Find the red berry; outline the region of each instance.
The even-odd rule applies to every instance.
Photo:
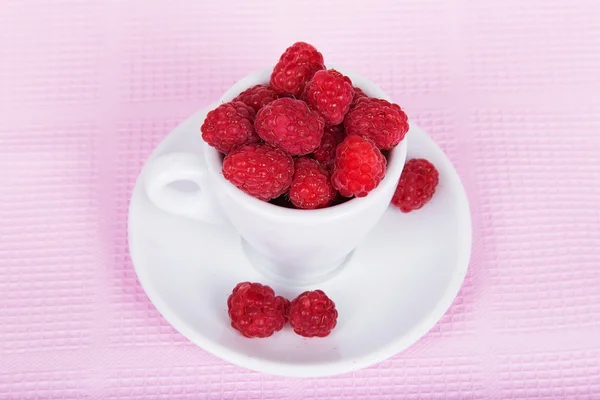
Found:
[[[350,78],[347,77],[335,70],[322,70],[315,73],[313,77],[306,86],[303,97],[311,108],[319,112],[327,125],[338,125],[342,122],[353,100],[354,92]]]
[[[291,184],[294,171],[293,161],[292,157],[280,150],[264,144],[248,144],[235,149],[224,158],[222,171],[224,177],[236,186],[248,194],[265,201],[278,197],[287,191]]]
[[[331,183],[329,171],[315,160],[306,157],[302,157],[295,160],[295,170],[289,194],[290,201],[297,207],[303,209],[314,209],[326,207],[332,203],[336,196],[336,192]]]
[[[324,130],[324,124],[323,120],[316,112],[309,109],[306,103],[299,100],[288,98],[281,98],[271,102],[262,108],[258,113],[255,122],[255,127],[258,134],[264,141],[287,152],[292,156],[305,155],[314,152],[320,144]]]
[[[255,110],[240,101],[233,101],[231,102],[222,104],[208,113],[201,127],[202,137],[205,142],[226,154],[236,147],[244,144],[260,141],[255,132],[253,124],[255,116]]]
[[[333,162],[337,146],[341,143],[345,135],[344,134],[343,125],[338,125],[334,126],[325,127],[323,136],[320,144],[317,150],[313,153],[312,157],[323,165],[328,166]]]
[[[433,197],[439,180],[439,173],[433,164],[424,159],[412,159],[406,162],[394,195],[392,199],[392,204],[399,208],[403,212],[407,213],[421,208]]]
[[[399,142],[403,140],[409,128],[408,117],[399,106],[382,99],[372,98],[361,98],[356,104],[348,113],[344,121],[345,130],[348,135],[359,135],[366,136],[372,139],[380,150],[389,150],[395,147]]]
[[[274,90],[269,87],[265,85],[256,85],[249,88],[239,94],[233,101],[240,101],[253,108],[256,113],[265,105],[274,100],[278,98],[277,94]]]
[[[332,176],[332,181],[333,187],[339,191],[342,196],[347,197],[355,196],[358,197],[364,197],[371,191],[377,187],[385,175],[386,169],[387,161],[381,152],[369,138],[353,135],[346,137],[342,143],[337,147]]]
[[[306,84],[313,76],[316,72],[325,68],[323,56],[316,48],[309,44],[302,42],[297,42],[285,50],[272,72],[270,82],[272,88],[279,94],[288,94],[296,97],[300,97],[304,90]]]
[[[301,336],[310,337],[327,337],[336,326],[338,314],[333,301],[321,290],[307,291],[301,294],[293,300],[289,309],[289,320],[294,332]]]
[[[361,98],[368,98],[368,97],[360,88],[356,87],[354,87],[354,95],[353,100],[350,106],[350,108],[352,108],[356,105],[357,101]]]
[[[246,337],[251,338],[263,338],[271,336],[275,332],[281,330],[287,321],[287,314],[290,302],[281,296],[275,296],[273,289],[268,286],[259,283],[241,282],[233,290],[232,294],[228,298],[228,313],[231,320],[231,326],[240,332]]]

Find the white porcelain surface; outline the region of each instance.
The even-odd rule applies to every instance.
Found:
[[[151,200],[166,211],[200,220],[213,222],[219,218],[214,216],[223,213],[247,243],[248,256],[254,264],[282,282],[316,283],[334,272],[377,223],[387,208],[402,170],[406,157],[407,143],[406,139],[389,153],[386,175],[378,187],[363,198],[351,200],[340,205],[318,210],[298,210],[279,207],[256,199],[244,193],[225,179],[222,174],[222,155],[211,146],[204,146],[205,167],[193,159],[197,156],[184,153],[166,154],[151,163],[145,177],[146,189]],[[252,74],[238,82],[222,97],[221,101],[229,101],[246,88],[261,83],[268,83],[271,71],[266,69]],[[355,73],[341,70],[359,87],[371,96],[389,99],[377,85]],[[192,181],[200,187],[200,191],[181,193],[168,184],[180,180]],[[201,141],[199,130],[195,139]]]
[[[432,201],[421,210],[406,215],[390,207],[361,244],[355,250],[337,273],[318,285],[296,285],[282,282],[252,266],[247,257],[241,237],[233,227],[226,223],[205,223],[167,213],[150,202],[145,192],[143,182],[149,167],[145,168],[133,192],[129,216],[129,240],[131,256],[140,282],[154,305],[175,328],[190,340],[216,356],[247,368],[273,374],[291,376],[323,376],[348,372],[368,366],[390,357],[411,345],[432,327],[449,307],[458,292],[467,270],[471,245],[471,223],[467,199],[457,174],[447,158],[425,133],[413,124],[410,132],[408,157],[426,157],[436,165],[440,172],[440,183]],[[226,300],[235,284],[241,281],[256,281],[271,285],[279,294],[292,298],[304,290],[321,288],[336,302],[339,313],[339,324],[330,336],[322,339],[306,339],[294,334],[288,326],[268,339],[245,339],[229,326]],[[204,152],[198,133],[205,111],[197,114],[175,129],[155,151],[148,165],[160,155],[177,152],[193,153],[202,159]],[[335,243],[341,239],[334,236],[329,239]]]

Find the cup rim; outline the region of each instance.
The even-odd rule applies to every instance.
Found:
[[[294,219],[303,224],[311,224],[317,219],[319,221],[343,218],[369,207],[381,200],[382,196],[390,192],[390,186],[396,186],[405,163],[407,152],[407,141],[411,127],[409,122],[409,131],[403,140],[393,149],[388,152],[386,173],[379,185],[366,196],[359,198],[355,197],[343,203],[325,208],[310,210],[286,208],[260,200],[244,192],[225,179],[221,171],[222,161],[222,154],[216,149],[203,142],[205,149],[205,157],[208,169],[215,178],[218,185],[231,197],[250,211],[266,218],[289,219]],[[268,84],[272,68],[266,68],[250,74],[238,81],[222,95],[218,104],[229,102],[245,89],[260,84]],[[350,78],[355,86],[360,88],[371,97],[381,98],[391,102],[390,98],[378,85],[356,73],[337,67],[332,67]],[[391,199],[383,199],[388,202]]]

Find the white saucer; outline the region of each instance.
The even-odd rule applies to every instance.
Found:
[[[139,177],[130,203],[128,227],[130,252],[137,275],[149,298],[170,324],[191,341],[216,356],[243,367],[271,374],[301,377],[326,376],[354,371],[387,359],[410,346],[431,329],[447,310],[458,292],[467,271],[471,248],[471,222],[468,201],[457,173],[445,155],[425,133],[413,124],[408,142],[408,158],[425,157],[436,165],[440,173],[440,183],[433,200],[422,209],[406,215],[391,207],[363,244],[356,249],[339,273],[315,287],[298,287],[279,283],[260,273],[246,259],[241,239],[230,226],[205,224],[170,215],[155,207],[146,196]],[[289,327],[267,339],[246,339],[230,327],[226,301],[233,287],[240,281],[255,281],[271,285],[277,293],[291,299],[304,290],[322,288],[336,303],[339,313],[338,325],[329,337],[308,339],[295,335]],[[176,128],[156,149],[151,159],[161,154],[178,151],[194,152],[202,157],[202,141],[199,133],[203,112],[199,112]]]

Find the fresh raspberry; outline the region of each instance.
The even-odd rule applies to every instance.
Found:
[[[329,171],[315,160],[306,157],[302,157],[295,160],[295,171],[289,193],[289,197],[291,201],[297,208],[306,209],[315,209],[329,206],[333,201],[337,194],[331,183]]]
[[[358,197],[364,197],[371,191],[377,187],[385,175],[386,170],[387,160],[371,139],[356,135],[352,135],[346,137],[342,143],[337,147],[332,176],[332,181],[333,187],[339,191],[342,196],[347,197],[355,196]]]
[[[325,68],[323,56],[316,48],[309,44],[302,42],[297,42],[285,50],[272,72],[270,80],[271,87],[279,94],[288,94],[299,98],[302,94],[306,84],[313,76],[316,72]]]
[[[338,314],[333,301],[321,290],[307,291],[301,294],[293,300],[289,309],[289,320],[294,332],[301,336],[310,337],[327,337],[336,326]]]
[[[345,135],[342,125],[325,127],[323,136],[320,144],[317,150],[313,153],[312,157],[323,165],[328,166],[333,162],[337,146],[341,143]]]
[[[350,106],[350,108],[352,108],[356,105],[357,101],[361,98],[366,98],[370,97],[366,95],[363,90],[357,87],[354,87],[354,95],[353,100]]]
[[[303,97],[311,108],[319,112],[327,125],[338,125],[342,122],[353,100],[354,92],[350,78],[346,77],[334,69],[317,71],[311,80],[307,83]]]
[[[235,147],[245,144],[260,141],[255,132],[253,124],[255,116],[255,110],[240,101],[233,101],[231,102],[222,104],[208,113],[201,127],[202,137],[206,143],[216,148],[223,153],[227,154]]]
[[[236,186],[248,194],[264,201],[268,201],[281,195],[287,191],[291,184],[294,171],[294,163],[292,157],[280,150],[264,144],[248,144],[235,149],[224,158],[222,172],[224,177]]]
[[[424,159],[412,159],[406,162],[394,195],[392,199],[392,204],[399,208],[403,212],[407,213],[421,208],[433,197],[439,180],[439,173],[433,164]]]
[[[314,152],[320,144],[324,130],[324,124],[323,120],[318,113],[309,109],[306,103],[299,100],[288,98],[281,98],[271,102],[262,108],[258,113],[255,122],[255,127],[258,134],[264,141],[287,152],[292,156],[305,155]]]
[[[228,309],[228,313],[231,320],[231,326],[240,332],[246,337],[251,338],[263,338],[271,336],[275,332],[281,330],[287,321],[287,314],[290,302],[286,299],[280,296],[275,296],[273,289],[268,286],[257,283],[243,282],[236,285],[227,301]]]
[[[253,108],[256,113],[265,105],[274,100],[278,98],[277,94],[274,90],[269,87],[265,85],[256,85],[249,88],[239,94],[233,101],[240,101]]]
[[[361,98],[357,102],[354,108],[349,111],[344,121],[345,130],[348,135],[358,135],[367,136],[373,140],[379,149],[384,150],[389,150],[395,147],[399,142],[403,140],[409,128],[408,120],[407,116],[398,105],[394,104],[382,99],[372,98]]]

